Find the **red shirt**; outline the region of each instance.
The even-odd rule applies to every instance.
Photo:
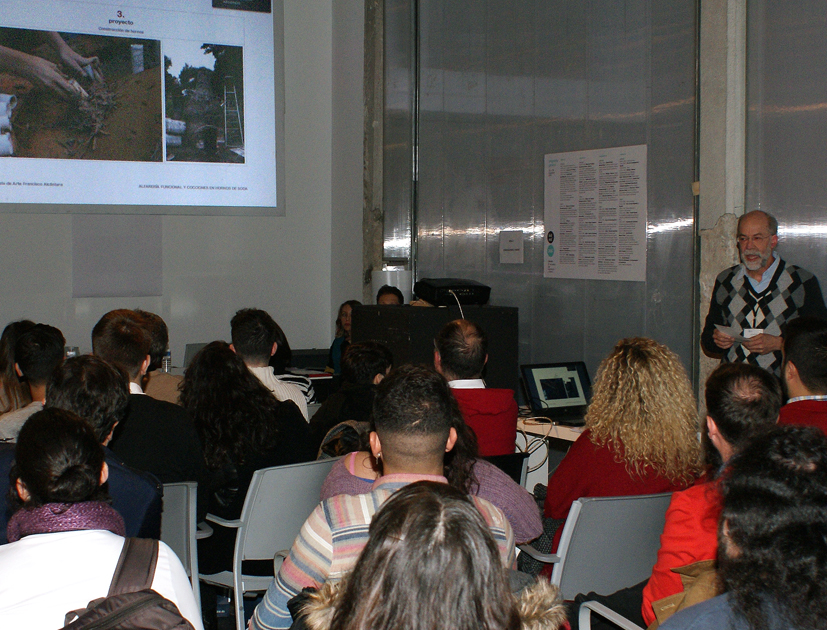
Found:
[[[483,457],[497,455],[511,454],[515,452],[516,431],[518,415],[518,409],[512,389],[478,388],[469,389],[455,388],[451,390],[457,400],[465,422],[476,434],[479,447],[479,455]]]
[[[565,519],[574,500],[584,497],[626,496],[671,492],[682,489],[684,485],[677,485],[646,467],[642,476],[630,475],[623,461],[615,461],[617,451],[608,445],[598,446],[591,441],[590,430],[586,429],[574,443],[549,480],[548,488],[544,509],[545,516],[557,519]],[[553,541],[552,550],[556,551],[562,531],[561,526],[557,531]]]
[[[651,603],[684,590],[679,575],[670,570],[700,561],[715,559],[717,554],[717,536],[718,522],[722,508],[719,489],[717,481],[707,482],[699,481],[697,484],[685,490],[674,493],[666,514],[666,519],[656,563],[651,576],[643,592],[642,615],[648,626],[656,619]]]
[[[783,425],[797,425],[812,426],[820,429],[823,433],[827,434],[827,401],[821,400],[801,400],[789,403],[781,407],[778,424]]]

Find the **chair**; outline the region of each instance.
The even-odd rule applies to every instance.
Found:
[[[196,540],[207,537],[213,532],[206,524],[199,527],[196,522],[196,512],[197,482],[178,482],[163,484],[163,510],[161,518],[161,540],[165,543],[176,553],[190,578],[196,602],[200,608],[200,592]]]
[[[573,503],[563,529],[557,554],[544,554],[528,545],[521,545],[519,549],[539,561],[554,564],[551,582],[559,586],[563,599],[572,600],[579,593],[594,591],[607,594],[640,582],[649,576],[655,563],[665,522],[665,514],[671,500],[671,492],[662,494],[578,499]]]
[[[529,453],[520,452],[516,452],[505,455],[497,455],[482,457],[482,458],[495,466],[505,473],[521,486],[525,487],[528,469],[528,465]]]
[[[319,497],[323,481],[338,458],[260,469],[254,473],[238,520],[227,520],[211,515],[207,515],[207,520],[222,526],[237,529],[232,570],[209,575],[201,574],[200,579],[206,583],[232,588],[237,630],[245,630],[243,599],[244,593],[266,591],[274,577],[242,574],[242,562],[248,560],[274,560],[274,573],[277,569],[276,558],[286,556],[306,519],[320,502]]]

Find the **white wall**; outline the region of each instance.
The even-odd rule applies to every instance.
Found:
[[[359,84],[333,80],[335,42],[336,68],[361,68],[363,20],[351,14],[362,10],[359,2],[336,2],[336,11],[328,0],[286,0],[284,10],[285,72],[286,217],[224,217],[168,216],[163,217],[163,296],[148,298],[72,298],[72,219],[66,214],[0,214],[0,250],[4,262],[0,280],[0,325],[23,317],[59,326],[69,343],[90,351],[90,329],[103,313],[116,307],[140,307],[160,314],[169,324],[174,365],[182,360],[185,343],[229,338],[229,319],[237,309],[254,305],[269,311],[283,327],[293,347],[327,347],[331,340],[335,306],[342,300],[357,296],[361,286],[362,110],[361,71],[354,75]]]

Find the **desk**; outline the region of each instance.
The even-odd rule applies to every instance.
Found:
[[[572,427],[554,424],[550,422],[538,422],[527,419],[519,418],[517,426],[517,445],[520,450],[530,453],[529,460],[529,471],[526,482],[527,489],[531,492],[536,483],[548,484],[549,464],[548,460],[549,450],[547,439],[552,438],[573,442],[579,438],[584,429],[583,427]],[[538,467],[534,470],[530,470],[534,466]]]

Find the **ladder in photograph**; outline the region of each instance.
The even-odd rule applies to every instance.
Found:
[[[224,78],[224,126],[225,146],[229,148],[234,147],[243,147],[244,145],[242,124],[235,84],[231,75]]]

